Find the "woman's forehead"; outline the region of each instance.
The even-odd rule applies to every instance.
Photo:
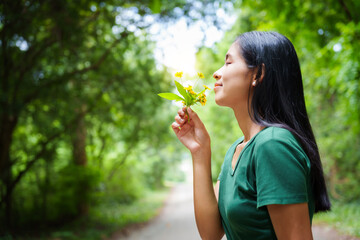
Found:
[[[230,47],[228,50],[228,52],[226,54],[225,59],[232,58],[241,58],[240,52],[240,48],[238,43],[234,42]]]

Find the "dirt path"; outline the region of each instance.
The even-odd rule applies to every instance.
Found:
[[[139,229],[133,229],[128,236],[119,236],[111,239],[114,240],[121,240],[125,239],[132,240],[193,240],[201,239],[196,228],[195,217],[194,219],[192,184],[179,184],[172,189],[171,193],[166,202],[164,207],[158,217],[151,221],[143,227]]]
[[[312,228],[314,240],[359,240],[359,238],[350,236],[343,235],[339,234],[336,230],[328,226],[324,225],[316,225]]]
[[[176,186],[172,189],[171,193],[158,217],[148,223],[141,226],[136,226],[128,228],[126,232],[117,233],[112,236],[110,240],[121,240],[125,239],[130,240],[199,240],[201,239],[197,231],[196,225],[194,217],[192,187],[191,183],[184,183]],[[313,232],[314,240],[360,240],[357,238],[347,236],[343,236],[333,229],[327,226],[317,226],[313,226]],[[226,239],[224,236],[223,240]]]

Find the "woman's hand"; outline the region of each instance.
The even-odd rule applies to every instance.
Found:
[[[193,112],[191,108],[184,107],[178,111],[178,115],[175,117],[175,121],[172,125],[173,130],[178,138],[190,151],[193,154],[200,152],[203,150],[210,151],[210,138],[208,133],[203,123],[195,112]]]

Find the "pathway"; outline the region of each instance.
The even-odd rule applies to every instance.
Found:
[[[166,203],[159,216],[153,220],[147,225],[139,230],[133,231],[130,235],[117,238],[115,239],[120,240],[126,239],[129,240],[194,240],[201,239],[197,231],[194,215],[193,207],[192,188],[192,184],[179,184],[173,188],[171,193]]]

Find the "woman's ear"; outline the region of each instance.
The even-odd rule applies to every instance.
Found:
[[[256,86],[258,82],[261,83],[265,75],[265,66],[263,62],[261,65],[261,68],[260,66],[256,68],[256,74],[253,75],[253,79],[252,84],[254,86]]]
[[[257,77],[257,81],[262,82],[263,79],[265,75],[265,64],[263,63],[262,62],[261,67],[258,67]]]

